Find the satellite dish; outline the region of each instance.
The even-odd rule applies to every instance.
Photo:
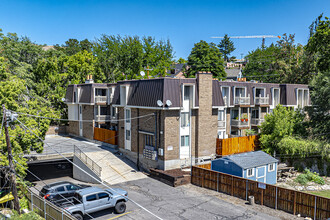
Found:
[[[169,108],[172,104],[173,103],[169,100],[166,100],[166,104]]]
[[[143,78],[145,76],[145,72],[143,71],[141,71],[140,74]]]
[[[60,99],[64,102],[65,100],[65,98]]]
[[[158,106],[161,107],[163,106],[163,104],[161,100],[158,100],[157,103]]]

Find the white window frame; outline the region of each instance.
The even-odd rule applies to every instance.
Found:
[[[222,88],[228,88],[228,97],[226,97],[227,99],[227,106],[231,106],[230,103],[230,95],[231,91],[230,90],[230,86],[223,86],[219,87],[221,88],[221,94],[223,99],[224,97],[222,93]]]
[[[271,172],[275,171],[275,163],[270,163],[272,164],[268,164],[268,172]],[[273,169],[269,169],[271,168],[271,165],[273,165]]]
[[[253,177],[255,173],[254,169],[255,171],[255,168],[250,168],[246,170],[247,176],[248,177]],[[249,174],[249,170],[252,170],[252,174],[250,176]]]
[[[276,107],[275,102],[275,90],[278,90],[279,91],[278,95],[279,93],[279,104],[281,104],[281,92],[280,88],[274,87],[271,88],[272,96],[272,105],[274,109]]]

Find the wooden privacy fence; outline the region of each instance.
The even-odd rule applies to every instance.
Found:
[[[282,210],[295,215],[298,214],[316,219],[326,219],[330,218],[330,199],[302,192],[283,188],[268,184],[261,183],[251,180],[210,170],[212,164],[207,164],[205,165],[193,166],[192,169],[191,183],[195,185],[225,193],[242,199],[248,200],[248,196],[254,196],[256,204],[258,204],[267,206],[271,208]]]
[[[258,148],[259,143],[257,134],[252,136],[248,136],[231,138],[223,139],[217,139],[216,146],[216,154],[219,155],[224,156],[233,154],[238,153],[254,151],[257,146]]]
[[[117,145],[117,132],[115,131],[110,130],[101,128],[94,127],[94,140],[96,140],[100,141],[114,145]]]
[[[44,199],[30,190],[28,189],[25,193],[27,199],[29,204],[30,210],[35,212],[47,220],[75,220],[77,219],[64,210],[60,208],[48,201]]]

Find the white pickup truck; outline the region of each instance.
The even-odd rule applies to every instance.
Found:
[[[62,201],[58,201],[57,204],[63,208],[79,220],[83,220],[83,216],[88,213],[88,214],[110,208],[114,207],[114,211],[119,214],[124,213],[126,210],[127,195],[127,191],[118,188],[111,190],[109,189],[103,190],[97,187],[90,187],[76,191],[74,197],[69,198]]]

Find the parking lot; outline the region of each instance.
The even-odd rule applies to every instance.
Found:
[[[138,180],[119,184],[112,186],[128,190],[128,197],[150,211],[158,216],[162,219],[266,219],[270,220],[275,219],[295,219],[293,215],[259,206],[252,207],[245,204],[245,201],[241,200],[219,193],[191,185],[182,186],[175,188],[169,186],[151,178]],[[94,219],[102,220],[117,219],[157,219],[142,208],[130,201],[127,204],[127,209],[125,213],[120,215],[114,214],[112,209],[102,211],[91,214]],[[53,182],[67,180],[76,183],[83,183],[75,180],[70,177],[61,177],[63,178],[50,179],[43,181],[47,184]],[[35,188],[41,189],[44,183],[39,181]],[[90,184],[104,189],[104,186],[96,184]],[[89,216],[84,219],[91,219]],[[271,214],[265,214],[269,212]]]

